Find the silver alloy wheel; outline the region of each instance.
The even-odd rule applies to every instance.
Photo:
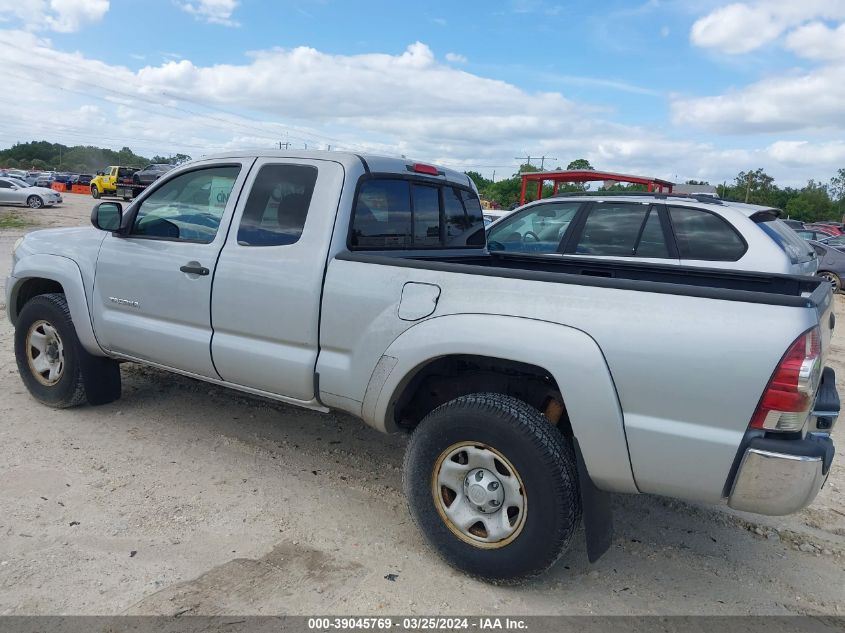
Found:
[[[64,352],[63,343],[55,327],[45,320],[38,320],[31,325],[28,331],[26,341],[26,352],[28,365],[34,377],[42,384],[46,386],[53,386],[61,379],[64,369]]]
[[[477,547],[487,549],[503,547],[515,539],[523,529],[527,508],[527,498],[522,481],[513,465],[497,450],[489,446],[475,442],[463,442],[452,445],[442,452],[435,464],[432,476],[432,492],[437,510],[447,527],[462,540]]]
[[[30,208],[37,209],[42,207],[43,203],[42,199],[38,196],[32,195],[28,200],[28,205]]]
[[[828,272],[819,273],[819,276],[824,279],[830,283],[832,287],[835,293],[839,288],[839,282],[838,278],[834,275]]]

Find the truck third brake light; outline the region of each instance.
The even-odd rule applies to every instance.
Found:
[[[816,327],[802,334],[790,347],[780,362],[771,379],[751,420],[750,427],[765,430],[794,432],[802,429],[810,412],[821,375],[821,350],[819,329]]]
[[[415,163],[413,166],[413,171],[417,173],[421,173],[431,175],[439,175],[439,170],[435,167],[430,165],[419,163]]]

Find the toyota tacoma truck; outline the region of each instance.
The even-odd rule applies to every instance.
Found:
[[[567,548],[580,521],[584,522],[588,557],[595,561],[611,544],[611,493],[651,493],[770,515],[791,514],[811,503],[828,476],[834,454],[830,432],[840,411],[833,370],[824,366],[834,326],[831,286],[820,278],[606,260],[488,252],[477,191],[465,174],[408,160],[332,152],[270,153],[230,153],[187,164],[166,173],[129,206],[103,201],[92,210],[92,227],[34,231],[17,242],[6,290],[19,373],[34,399],[53,407],[108,404],[121,396],[120,362],[141,363],[312,410],[348,412],[381,431],[410,433],[402,477],[410,512],[429,544],[451,564],[472,575],[497,582],[515,582],[547,570]]]

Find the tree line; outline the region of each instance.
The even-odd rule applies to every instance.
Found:
[[[7,168],[14,168],[26,170],[54,171],[92,174],[111,165],[142,167],[151,163],[159,163],[180,164],[192,159],[184,153],[166,157],[158,155],[149,158],[137,154],[127,147],[115,150],[93,146],[71,146],[43,141],[33,141],[25,143],[18,143],[7,149],[0,150],[0,166]]]
[[[733,181],[717,185],[717,192],[722,199],[769,206],[781,209],[790,217],[804,221],[841,220],[845,212],[845,168],[839,170],[827,183],[811,180],[803,188],[779,187],[762,168],[740,172]],[[128,147],[116,150],[91,146],[71,146],[43,141],[24,142],[0,151],[0,167],[37,170],[67,171],[77,173],[94,173],[111,165],[119,165],[141,167],[151,163],[181,164],[192,157],[179,153],[168,157],[157,155],[150,158],[136,154]],[[465,172],[474,181],[482,198],[502,208],[510,208],[519,203],[522,173],[541,171],[537,166],[523,163],[512,177],[495,181],[485,178],[475,171]],[[559,192],[579,192],[589,188],[590,184],[566,183],[560,185]],[[594,170],[588,159],[572,160],[565,169]],[[644,191],[645,186],[615,184],[608,188],[613,191]],[[536,198],[536,187],[528,186],[526,193],[527,202]],[[545,185],[542,197],[552,196],[552,185]],[[686,184],[710,184],[705,182],[690,180]]]
[[[811,180],[803,188],[779,187],[762,168],[741,172],[732,181],[715,186],[721,199],[774,207],[783,210],[787,216],[806,222],[825,220],[841,221],[845,212],[845,168],[839,170],[827,183]],[[541,171],[538,167],[524,163],[510,178],[495,181],[485,178],[475,171],[464,172],[475,182],[482,199],[506,209],[519,203],[521,188],[521,173]],[[591,184],[561,183],[558,192],[577,192],[587,190]],[[606,189],[612,191],[645,191],[645,186],[633,184],[627,185],[617,183]],[[585,159],[578,159],[569,163],[565,169],[594,170],[593,166]],[[526,202],[536,199],[536,186],[529,186],[526,190]],[[550,184],[543,187],[543,198],[551,196],[553,189]],[[699,185],[709,185],[704,181],[689,180],[684,184]]]

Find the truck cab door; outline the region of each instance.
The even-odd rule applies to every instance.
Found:
[[[198,164],[162,180],[145,196],[127,210],[123,235],[112,234],[106,237],[99,252],[94,283],[94,327],[99,343],[107,350],[120,356],[147,361],[205,377],[219,378],[210,355],[211,331],[210,307],[212,279],[217,258],[224,243],[237,198],[253,159],[234,159],[225,163]]]
[[[245,193],[241,195],[229,235],[218,262],[211,301],[211,311],[214,330],[211,347],[214,363],[222,378],[230,383],[301,401],[310,401],[315,397],[314,378],[319,345],[321,292],[326,261],[344,176],[343,165],[330,160],[266,158],[257,160],[250,174]]]

